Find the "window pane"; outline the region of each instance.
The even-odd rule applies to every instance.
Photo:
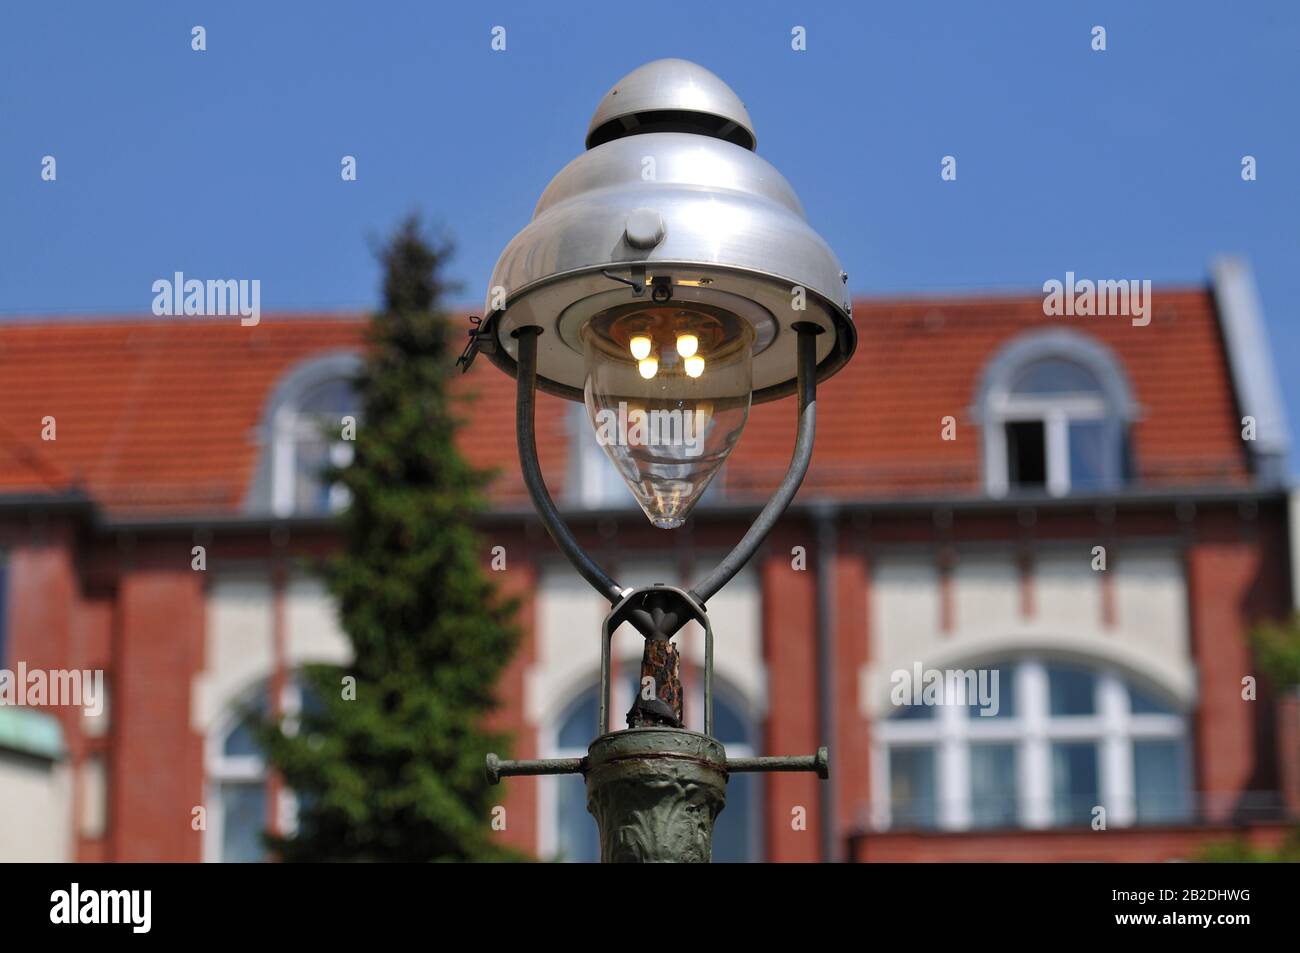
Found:
[[[751,862],[760,860],[757,839],[757,818],[758,776],[750,773],[732,774],[727,786],[725,808],[716,820],[713,842],[713,861],[718,862]],[[714,694],[714,735],[735,753],[743,749],[747,754],[757,753],[753,731],[744,710],[719,693]]]
[[[739,773],[731,776],[727,784],[725,809],[719,814],[715,823],[712,854],[713,861],[732,863],[758,861],[755,839],[755,806],[757,774]]]
[[[1097,744],[1093,742],[1052,744],[1053,814],[1056,824],[1069,826],[1090,824],[1093,810],[1100,802]]]
[[[599,690],[588,690],[577,702],[572,704],[563,717],[557,735],[557,746],[562,749],[575,749],[585,752],[598,729]]]
[[[894,721],[932,720],[935,716],[935,707],[922,704],[908,705],[894,706],[888,719]]]
[[[1010,422],[1005,425],[1005,434],[1007,453],[1007,473],[1010,486],[1026,488],[1044,487],[1046,483],[1046,459],[1044,423],[1040,420]]]
[[[719,694],[715,693],[714,702],[714,736],[727,745],[751,745],[753,741],[748,722],[741,710]]]
[[[1085,670],[1068,667],[1048,666],[1050,713],[1054,716],[1090,715],[1095,712],[1095,678],[1093,674]]]
[[[1110,422],[1103,420],[1075,420],[1068,423],[1068,436],[1070,483],[1072,491],[1083,491],[1103,488],[1117,482],[1112,471],[1117,461],[1115,455],[1110,453],[1107,438]]]
[[[560,859],[569,862],[595,863],[600,859],[598,831],[594,817],[587,811],[586,788],[584,778],[580,775],[557,775],[554,779],[557,786],[558,812],[557,849]]]
[[[1130,705],[1130,709],[1133,714],[1176,714],[1175,709],[1156,696],[1145,692],[1130,685],[1128,689]]]
[[[304,395],[297,405],[297,409],[300,414],[328,418],[331,423],[338,423],[343,416],[357,416],[359,403],[351,384],[344,378],[335,378],[318,385]]]
[[[1135,792],[1137,820],[1141,823],[1173,823],[1187,820],[1189,816],[1189,798],[1184,782],[1181,742],[1174,740],[1148,740],[1133,742]]]
[[[1018,818],[1017,785],[1017,748],[1010,744],[975,744],[970,748],[971,792],[971,810],[972,826],[979,828],[1016,826]]]
[[[1034,396],[1068,394],[1101,394],[1101,389],[1091,373],[1075,362],[1058,358],[1048,358],[1031,363],[1019,373],[1011,390],[1014,394]]]
[[[258,744],[251,726],[256,722],[266,717],[268,712],[268,699],[265,693],[257,696],[253,703],[238,712],[232,728],[228,732],[222,744],[223,754],[230,757],[247,756],[262,756],[262,750]]]
[[[990,704],[985,706],[982,698],[968,707],[968,717],[976,722],[997,718],[1011,718],[1015,716],[1014,670],[1008,668],[995,668],[979,671],[987,671],[985,687],[976,687],[982,693],[987,691]]]
[[[226,862],[258,862],[264,859],[265,853],[261,839],[267,821],[266,808],[265,785],[258,783],[223,783],[220,789],[222,821],[221,861]]]
[[[614,508],[635,506],[635,499],[629,491],[620,474],[597,440],[585,405],[578,403],[572,407],[569,422],[569,480],[566,484],[566,492],[574,502],[588,508]]]
[[[294,498],[296,511],[300,513],[324,513],[330,510],[329,488],[323,479],[323,472],[329,464],[329,444],[321,437],[305,437],[296,441],[294,449]]]
[[[247,724],[240,724],[226,736],[223,746],[223,754],[230,757],[245,756],[259,756],[263,753],[257,744],[253,732]]]
[[[932,747],[896,747],[889,750],[891,811],[893,827],[902,828],[934,828],[937,821],[936,756]]]

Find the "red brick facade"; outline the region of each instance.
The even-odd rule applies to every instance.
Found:
[[[1240,417],[1211,299],[1202,289],[1162,293],[1149,329],[1100,320],[1081,328],[1120,355],[1143,411],[1133,430],[1137,491],[1092,499],[989,500],[982,496],[979,428],[969,414],[979,378],[992,356],[1015,334],[1045,323],[1038,298],[860,302],[854,308],[863,339],[856,361],[822,390],[815,464],[797,504],[757,557],[768,703],[760,734],[765,753],[807,754],[828,740],[819,722],[818,625],[831,627],[833,854],[850,860],[1163,860],[1184,857],[1244,826],[1261,845],[1275,843],[1300,808],[1300,734],[1293,695],[1279,701],[1265,684],[1255,703],[1242,704],[1242,678],[1254,672],[1246,635],[1253,621],[1286,615],[1292,603],[1286,494],[1254,484],[1236,420]],[[9,567],[8,659],[39,668],[104,668],[111,698],[108,734],[88,735],[78,710],[60,711],[74,769],[97,756],[107,765],[107,821],[102,836],[76,836],[78,859],[198,861],[204,853],[193,810],[205,804],[204,738],[192,728],[193,684],[205,665],[208,574],[191,569],[191,547],[203,543],[211,567],[239,560],[274,578],[301,555],[330,550],[335,540],[328,520],[273,519],[245,507],[260,451],[252,439],[277,380],[308,356],[359,347],[363,323],[353,318],[270,320],[251,330],[228,324],[173,322],[38,323],[0,328],[2,425],[9,434],[0,468],[0,543]],[[1042,546],[1071,540],[1108,546],[1121,566],[1128,544],[1155,539],[1178,549],[1185,572],[1188,632],[1197,680],[1191,732],[1198,811],[1196,824],[1119,831],[917,832],[874,830],[870,822],[872,724],[859,703],[860,673],[872,663],[873,562],[891,547],[909,547],[946,566],[971,544],[1012,547],[1022,568],[1021,615],[1032,620],[1039,604],[1031,570]],[[494,725],[512,733],[515,757],[538,757],[541,743],[524,707],[528,674],[535,661],[539,562],[555,553],[526,508],[513,455],[513,384],[481,362],[467,382],[478,395],[464,447],[476,463],[500,467],[487,531],[511,553],[502,590],[522,600],[523,645],[504,675]],[[763,846],[770,861],[813,861],[822,856],[825,790],[811,774],[773,774],[764,779]],[[756,408],[726,476],[729,504],[759,500],[783,471],[793,433],[791,407],[780,403]],[[628,513],[573,515],[577,531],[598,553],[647,552],[678,559],[663,533]],[[510,842],[531,851],[542,823],[535,779],[514,779],[502,786]],[[565,415],[548,401],[538,415],[543,468],[561,493],[568,454]],[[723,507],[696,515],[693,542],[722,545],[740,537],[749,513]],[[819,551],[816,504],[828,506],[836,544],[828,555]],[[965,439],[939,440],[939,421],[952,415]],[[1106,578],[1098,613],[1113,621],[1115,592]],[[36,440],[46,415],[58,418],[58,441]],[[952,595],[947,572],[941,576],[943,615],[951,623]],[[818,574],[830,573],[829,602],[818,609]],[[276,679],[284,674],[282,619],[277,630]],[[807,570],[791,565],[793,548],[805,547]]]

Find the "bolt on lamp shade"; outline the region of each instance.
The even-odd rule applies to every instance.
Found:
[[[604,95],[588,128],[587,150],[555,176],[536,205],[532,221],[506,247],[493,270],[485,312],[483,352],[511,376],[517,372],[518,330],[536,326],[536,389],[586,404],[602,445],[655,525],[678,526],[738,440],[750,405],[790,396],[796,391],[797,323],[816,326],[816,379],[825,380],[846,363],[857,344],[844,272],[833,252],[808,223],[796,194],[776,169],[755,154],[756,135],[742,101],[716,75],[693,63],[672,59],[648,63],[622,79]],[[680,413],[690,410],[692,427],[703,425],[703,447],[672,447],[620,429],[616,444],[599,437],[601,421],[632,419],[634,411]],[[677,417],[656,418],[676,428]]]
[[[747,322],[721,309],[704,306],[681,307],[670,304],[622,305],[598,314],[582,328],[586,374],[583,397],[598,441],[653,524],[661,528],[680,527],[735,445],[746,422],[751,401],[753,330]]]

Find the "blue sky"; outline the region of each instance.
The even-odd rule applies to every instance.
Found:
[[[11,0],[0,14],[0,314],[149,312],[152,280],[179,270],[194,276],[261,278],[263,309],[357,309],[376,303],[378,274],[369,248],[406,212],[418,208],[455,234],[465,304],[478,307],[497,253],[523,224],[549,178],[581,150],[587,121],[601,94],[629,69],[662,55],[694,59],[721,75],[746,100],[759,136],[759,151],[791,180],[815,225],[845,261],[855,293],[903,294],[988,289],[1036,290],[1050,277],[1149,278],[1158,283],[1199,284],[1217,252],[1244,253],[1255,268],[1293,427],[1300,426],[1300,334],[1293,310],[1300,297],[1300,253],[1300,4],[1236,2],[594,3],[42,3]],[[340,157],[357,156],[358,181],[340,181]],[[1241,156],[1257,157],[1258,181],[1241,181]],[[57,157],[57,182],[39,179],[43,155]],[[957,157],[957,182],[939,179],[943,155]],[[207,28],[207,52],[190,50],[190,28]],[[790,29],[807,27],[807,51],[790,50]],[[489,49],[494,25],[508,30],[504,54]],[[1107,51],[1090,50],[1090,30],[1106,27]]]

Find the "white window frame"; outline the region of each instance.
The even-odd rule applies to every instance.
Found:
[[[1100,796],[1108,826],[1124,827],[1136,825],[1136,797],[1132,745],[1138,741],[1171,740],[1180,744],[1180,782],[1191,797],[1190,749],[1186,716],[1178,714],[1135,714],[1130,711],[1129,683],[1118,670],[1035,656],[1026,656],[986,667],[1010,669],[1015,680],[1015,715],[1008,717],[971,717],[965,705],[936,705],[934,718],[922,720],[878,720],[873,729],[874,824],[884,830],[893,825],[889,751],[896,747],[932,747],[936,755],[936,829],[951,831],[972,830],[970,774],[971,743],[1012,743],[1017,749],[1017,806],[1019,826],[1030,829],[1054,828],[1051,744],[1063,741],[1088,741],[1097,743]],[[1051,716],[1047,668],[1053,664],[1086,668],[1097,680],[1095,714],[1083,716]]]
[[[1052,497],[1070,494],[1069,425],[1072,421],[1108,421],[1103,466],[1107,476],[1102,489],[1118,487],[1124,479],[1123,439],[1139,411],[1119,360],[1097,340],[1073,330],[1057,328],[1025,334],[1009,342],[987,365],[979,383],[971,413],[983,432],[985,490],[994,497],[1006,497],[1011,491],[1005,427],[1007,423],[1042,420],[1044,427],[1046,490]],[[1076,364],[1095,378],[1101,394],[1069,394],[1036,396],[1012,394],[1012,388],[1022,371],[1034,363],[1053,358]]]
[[[568,418],[569,450],[568,482],[566,496],[570,503],[584,509],[623,509],[635,507],[635,500],[617,468],[596,440],[585,403],[572,404]]]
[[[346,486],[330,486],[326,510],[313,509],[309,512],[299,509],[295,496],[297,441],[305,437],[317,438],[321,435],[319,415],[299,413],[302,402],[318,388],[336,381],[353,382],[364,367],[361,354],[350,350],[339,350],[315,355],[295,366],[283,375],[267,399],[256,434],[261,450],[256,471],[244,504],[245,510],[252,514],[269,514],[282,518],[298,515],[328,515],[346,507],[349,501]],[[353,457],[353,443],[340,439],[330,445],[330,462],[337,466],[346,466]],[[360,405],[347,414],[360,421]]]
[[[1074,422],[1111,422],[1106,431],[1104,470],[1109,474],[1108,483],[1117,483],[1122,465],[1119,451],[1119,432],[1109,405],[1103,398],[1085,394],[1067,394],[1056,397],[1034,397],[1006,394],[1000,396],[989,410],[991,425],[997,432],[989,434],[990,442],[998,445],[995,450],[999,466],[989,475],[1001,484],[1004,494],[1010,490],[1005,427],[1008,423],[1041,421],[1044,428],[1046,491],[1053,496],[1064,496],[1071,492],[1069,445],[1069,425]]]
[[[280,518],[302,513],[296,500],[297,477],[297,452],[300,442],[320,437],[322,421],[319,415],[301,413],[296,402],[290,402],[277,409],[273,423],[272,474],[272,512]],[[330,463],[337,467],[344,467],[351,463],[355,451],[351,443],[341,438],[330,443],[329,448]],[[325,512],[331,514],[341,512],[351,500],[346,486],[336,483],[327,488],[328,500]],[[324,515],[317,511],[311,511],[303,515]],[[317,381],[318,385],[327,381]]]
[[[253,689],[244,693],[237,702],[230,704],[205,739],[205,787],[206,827],[203,838],[202,851],[204,862],[220,863],[223,843],[224,812],[222,789],[225,784],[238,783],[268,784],[269,774],[264,759],[259,755],[226,756],[224,749],[226,738],[240,727],[244,704],[269,689],[265,680]],[[285,732],[293,735],[297,728],[297,719],[302,709],[302,692],[295,679],[289,678],[281,694],[281,712],[286,721]],[[295,794],[282,785],[275,807],[281,832],[290,834],[297,829],[298,800]]]

